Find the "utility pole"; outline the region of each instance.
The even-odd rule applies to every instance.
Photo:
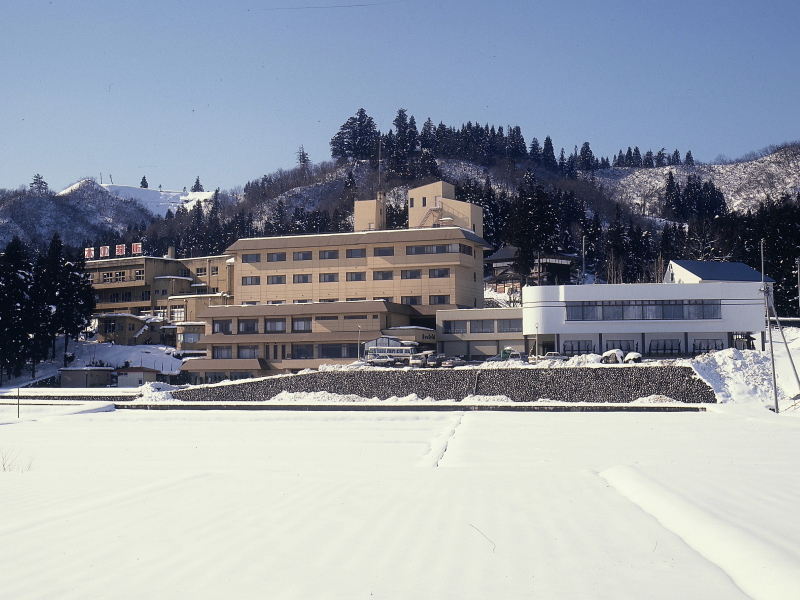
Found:
[[[764,241],[763,237],[760,244],[761,248],[761,291],[764,295],[765,310],[766,318],[766,324],[768,335],[773,388],[774,406],[774,413],[779,413],[778,395],[773,343],[770,315],[770,293],[765,281],[764,264]]]
[[[586,268],[586,258],[585,254],[586,250],[585,247],[586,241],[586,237],[584,234],[582,237],[582,265],[581,284],[585,284]]]

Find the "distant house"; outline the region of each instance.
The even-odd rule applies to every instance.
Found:
[[[152,383],[157,381],[157,377],[160,373],[160,370],[142,366],[134,367],[117,368],[115,372],[117,376],[117,387],[139,387],[147,383]]]
[[[59,371],[61,382],[61,387],[75,388],[104,387],[111,385],[112,381],[112,375],[115,369],[109,366],[89,366],[85,367],[60,368]]]
[[[734,262],[720,262],[676,260],[670,262],[665,272],[663,283],[703,283],[724,281],[729,282],[761,282],[762,274],[758,271],[742,263]],[[775,281],[768,277],[764,277],[764,281],[771,284]]]

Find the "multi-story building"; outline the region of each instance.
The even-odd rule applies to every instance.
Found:
[[[441,182],[409,190],[409,219],[419,227],[397,230],[385,230],[385,200],[380,193],[376,199],[355,202],[355,232],[240,239],[225,251],[233,268],[232,292],[237,305],[209,307],[199,315],[206,323],[203,343],[208,349],[206,359],[188,361],[183,368],[198,382],[299,370],[326,363],[351,362],[358,357],[360,343],[384,334],[420,341],[435,342],[435,314],[442,309],[483,307],[483,251],[489,248],[478,232],[482,232],[482,215],[479,207],[447,197],[455,195],[452,185]]]

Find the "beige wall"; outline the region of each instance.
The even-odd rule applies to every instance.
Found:
[[[455,190],[454,186],[445,182],[440,181],[434,183],[409,190],[408,195],[409,217],[409,228],[425,227],[453,226],[460,227],[474,231],[479,237],[483,237],[483,218],[481,206],[455,200]]]

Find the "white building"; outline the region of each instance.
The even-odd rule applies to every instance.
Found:
[[[690,261],[673,261],[668,265],[663,284],[622,284],[555,286],[528,286],[523,289],[523,334],[529,340],[539,338],[542,351],[555,350],[568,355],[592,352],[599,353],[612,348],[640,352],[646,356],[664,356],[696,353],[735,346],[746,347],[751,346],[752,334],[765,332],[765,314],[760,273],[740,263],[714,263]]]

